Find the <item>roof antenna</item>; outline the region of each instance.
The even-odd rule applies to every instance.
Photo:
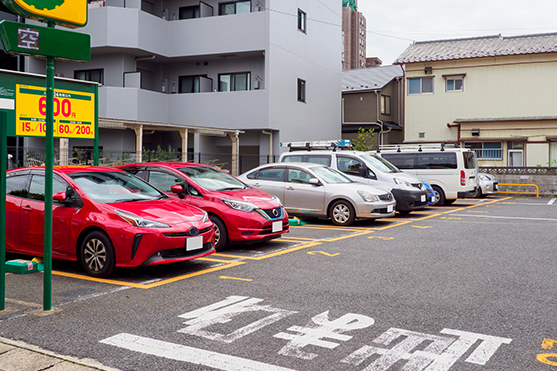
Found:
[[[419,147],[418,152],[422,152],[422,147],[420,144]]]
[[[397,148],[397,152],[401,152],[401,149],[399,145]]]
[[[441,151],[445,151],[445,143],[441,143]]]

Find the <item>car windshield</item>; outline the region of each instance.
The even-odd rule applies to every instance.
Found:
[[[367,154],[360,156],[363,160],[374,168],[382,172],[387,173],[397,173],[402,172],[398,168],[391,163],[384,159],[378,156],[369,154]]]
[[[340,172],[334,169],[328,167],[322,166],[324,167],[315,167],[309,168],[317,175],[318,175],[321,180],[327,183],[335,184],[344,183],[353,183],[353,181],[349,178]]]
[[[205,189],[213,191],[219,191],[240,190],[248,188],[245,184],[241,182],[232,176],[222,171],[206,166],[193,166],[189,167],[183,167],[178,169],[192,180]]]
[[[96,202],[101,203],[132,202],[166,198],[168,197],[149,184],[141,180],[130,174],[122,172],[79,172],[77,173],[68,173],[67,175],[74,180],[81,189],[92,199]]]

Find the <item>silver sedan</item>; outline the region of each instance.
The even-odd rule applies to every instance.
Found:
[[[496,179],[493,175],[485,173],[478,173],[478,185],[476,197],[479,198],[483,198],[489,195],[494,195],[498,194],[498,183]]]
[[[388,190],[360,183],[354,182],[337,170],[325,166],[312,163],[277,163],[259,166],[239,176],[242,181],[253,187],[258,188],[279,197],[289,215],[320,217],[327,217],[336,225],[350,225],[358,218],[372,219],[394,216],[396,203],[393,196]]]

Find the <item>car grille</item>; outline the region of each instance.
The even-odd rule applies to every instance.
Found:
[[[378,198],[382,201],[392,201],[393,199],[393,198],[392,194],[388,193],[387,194],[383,194],[378,196]]]
[[[160,256],[164,259],[169,259],[185,257],[198,254],[212,249],[213,247],[212,242],[208,242],[203,245],[202,249],[195,250],[189,251],[185,248],[173,249],[164,250],[160,251]]]
[[[388,208],[382,208],[378,209],[374,209],[369,213],[374,214],[389,214],[388,210],[386,209]]]
[[[167,233],[163,233],[164,236],[169,237],[188,237],[192,235],[190,234],[188,230],[187,232],[179,232]],[[196,235],[199,235],[207,232],[211,230],[212,227],[208,227],[201,230],[200,229]]]
[[[269,209],[262,209],[265,213],[270,219],[278,219],[283,217],[282,209],[280,206],[279,208]],[[275,214],[276,212],[276,216]]]

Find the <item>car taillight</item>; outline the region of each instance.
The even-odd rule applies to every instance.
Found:
[[[460,177],[460,182],[462,186],[465,186],[466,185],[466,181],[465,172],[464,170],[461,170]]]

